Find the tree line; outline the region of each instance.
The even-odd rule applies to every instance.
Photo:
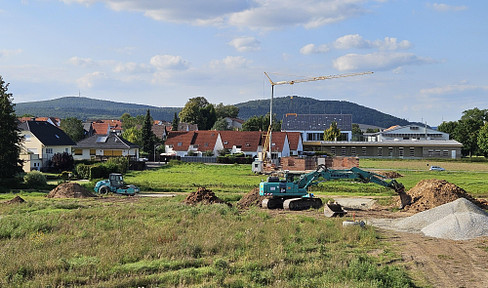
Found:
[[[457,121],[445,121],[436,128],[442,132],[448,133],[450,135],[450,139],[453,139],[463,144],[462,151],[463,156],[483,156],[488,157],[488,109],[480,109],[476,107],[475,108],[463,111],[462,117]]]

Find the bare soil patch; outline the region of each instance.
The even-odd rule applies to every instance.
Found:
[[[411,212],[421,212],[453,201],[459,198],[465,198],[469,200],[479,207],[484,209],[488,209],[488,205],[486,205],[486,201],[476,199],[470,195],[463,189],[445,180],[431,179],[426,179],[419,182],[413,188],[406,192],[412,199],[412,204],[405,207],[404,210]],[[397,205],[400,203],[398,199]]]
[[[16,204],[25,203],[26,201],[22,198],[19,196],[15,196],[13,199],[3,202],[3,204]]]
[[[225,204],[229,206],[230,208],[233,205],[229,203],[224,201],[217,197],[213,191],[209,190],[204,187],[199,187],[196,191],[187,196],[183,203],[185,203],[189,205],[195,205],[200,203],[205,204]]]
[[[402,177],[404,176],[395,171],[372,171],[375,173],[386,177],[390,179],[393,179]]]
[[[256,206],[261,207],[261,204],[264,199],[266,199],[266,196],[260,196],[259,193],[259,188],[254,188],[248,193],[243,196],[237,204],[238,208],[243,209],[247,209],[253,206]]]
[[[87,189],[79,184],[74,182],[70,182],[66,183],[62,183],[52,190],[51,190],[47,196],[49,198],[84,198],[97,197],[97,196]]]

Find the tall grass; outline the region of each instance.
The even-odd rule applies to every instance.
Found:
[[[0,287],[64,287],[68,286],[111,287],[338,287],[409,287],[413,285],[401,267],[386,265],[390,254],[381,244],[373,228],[342,227],[341,221],[323,217],[315,211],[274,216],[263,210],[253,209],[244,212],[224,205],[198,206],[193,207],[181,204],[182,196],[171,199],[130,199],[116,203],[97,200],[35,200],[22,204],[0,206],[0,243],[2,250],[0,257]],[[376,257],[368,256],[368,251],[384,249],[384,253]]]

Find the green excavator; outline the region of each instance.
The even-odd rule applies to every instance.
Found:
[[[295,179],[295,175],[285,171],[283,180],[278,177],[268,177],[267,181],[260,182],[259,191],[260,196],[270,196],[262,201],[262,207],[270,209],[305,210],[312,208],[319,209],[322,205],[321,199],[308,192],[308,188],[321,182],[332,180],[354,180],[366,183],[374,183],[392,189],[399,194],[401,201],[400,209],[411,203],[411,198],[405,193],[405,189],[403,185],[395,180],[391,180],[381,175],[354,167],[346,170],[335,170],[326,168],[325,165],[319,165],[315,171],[300,175],[298,179]]]

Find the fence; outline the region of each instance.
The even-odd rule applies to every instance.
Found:
[[[186,162],[191,162],[208,163],[216,163],[217,161],[217,157],[211,156],[183,156],[185,157],[181,157],[181,161]]]

